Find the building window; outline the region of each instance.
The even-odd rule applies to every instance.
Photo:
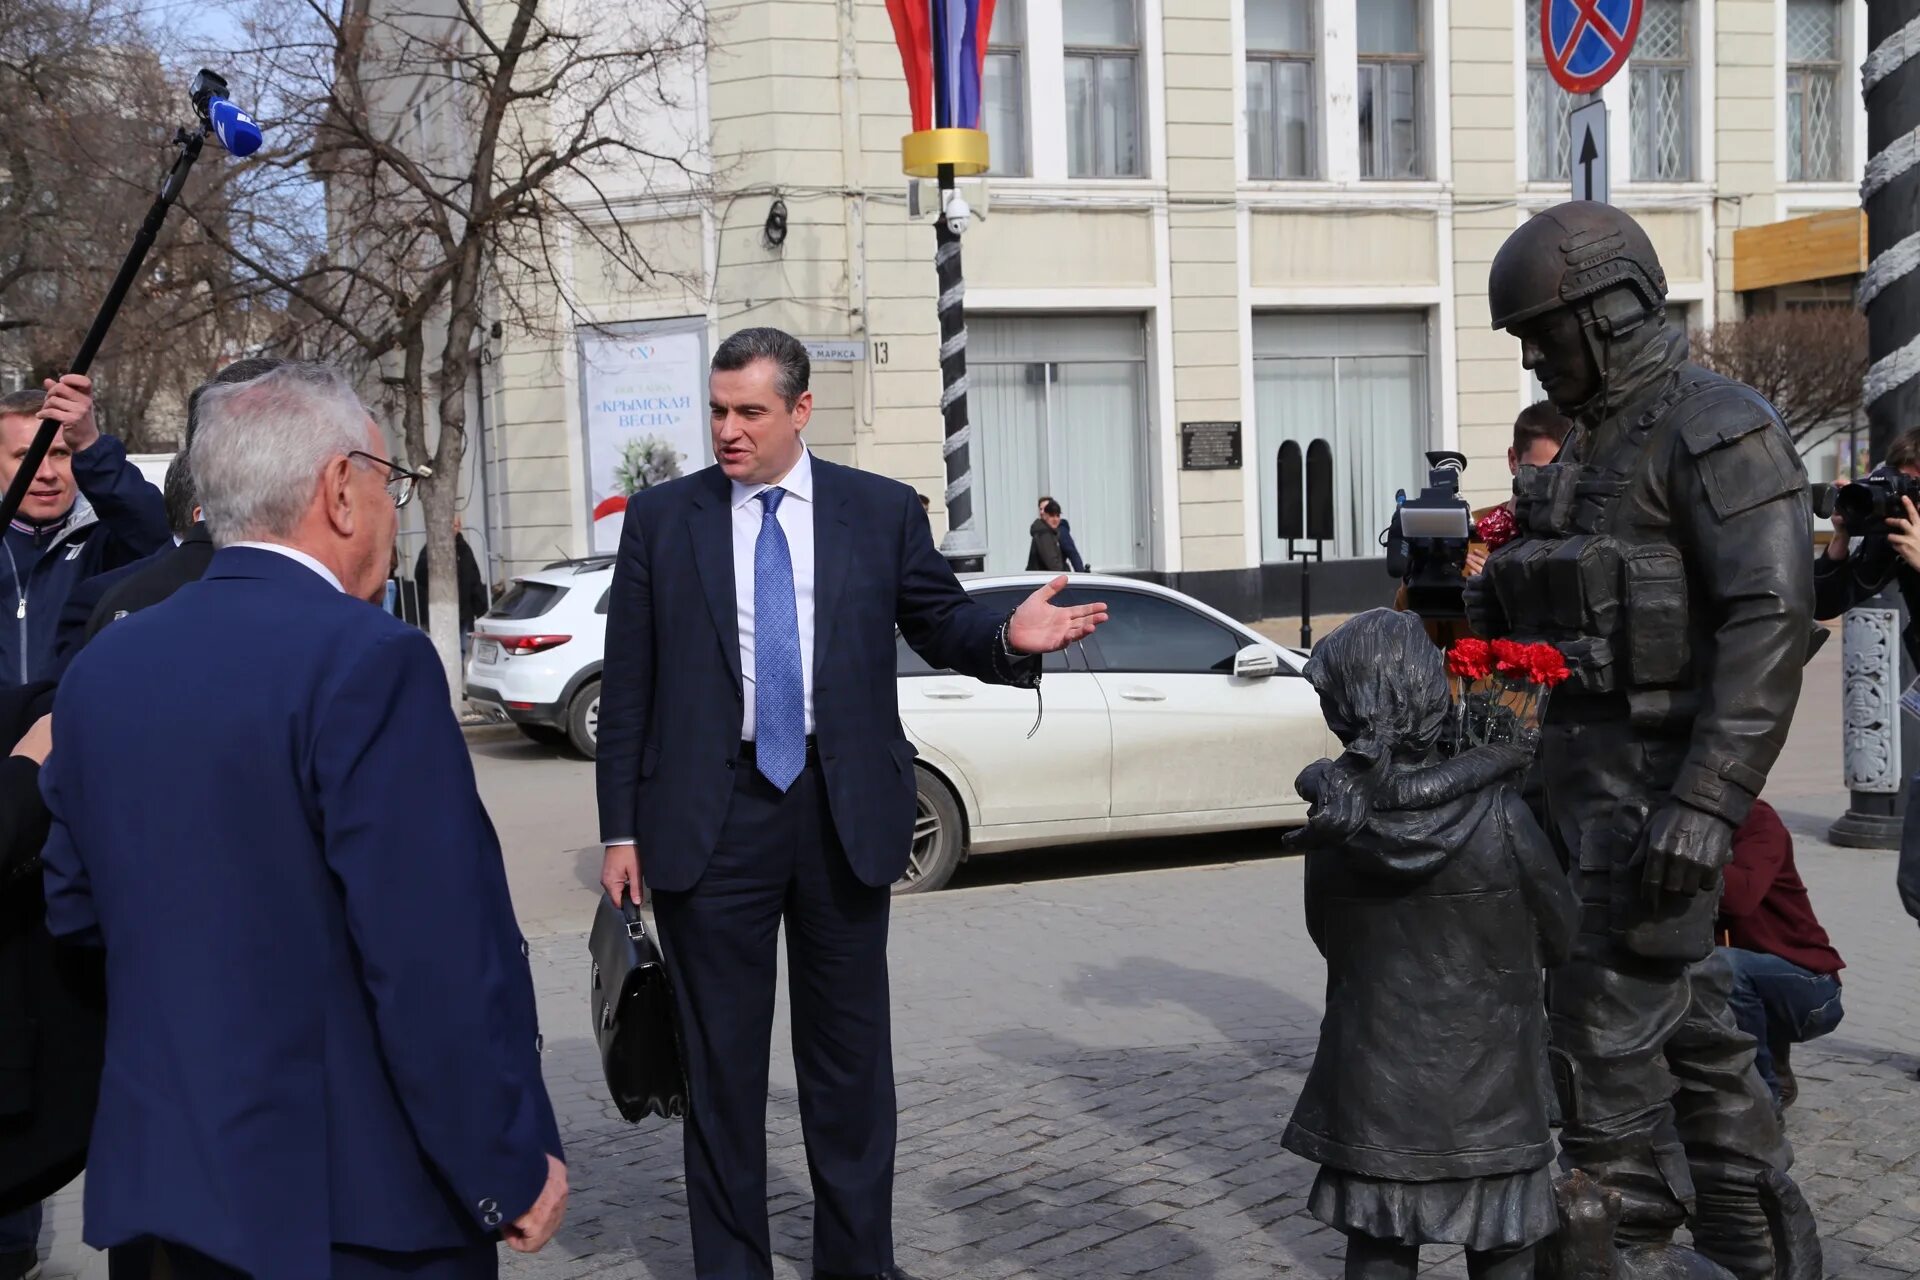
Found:
[[[1249,138],[1249,176],[1258,179],[1305,178],[1316,176],[1316,155],[1314,117],[1315,69],[1311,0],[1245,0],[1247,59],[1247,122]]]
[[[1631,178],[1638,182],[1678,182],[1693,179],[1693,100],[1692,77],[1693,43],[1691,0],[1647,0],[1630,64]]]
[[[1065,67],[1070,175],[1076,177],[1130,177],[1144,174],[1140,136],[1139,24],[1136,0],[1064,0]]]
[[[1423,143],[1424,59],[1420,0],[1357,0],[1359,142],[1362,179],[1407,179],[1427,176]]]
[[[1030,314],[969,317],[969,372],[975,429],[975,511],[986,527],[988,572],[1018,572],[1026,567],[1038,496],[1050,495],[1061,504],[1084,562],[1099,571],[1150,568],[1146,452],[1147,428],[1147,348],[1144,328],[1138,316]]]
[[[1025,30],[1023,0],[1000,0],[995,9],[984,67],[982,125],[990,140],[991,174],[1002,176],[1023,176],[1028,175],[1026,109],[1026,89],[1024,61]]]
[[[1570,112],[1593,101],[1593,94],[1572,95],[1556,82],[1547,68],[1539,35],[1542,19],[1542,0],[1527,0],[1524,41],[1528,54],[1526,79],[1528,180],[1536,182],[1570,181],[1571,165]]]
[[[1838,181],[1841,177],[1843,98],[1841,94],[1841,4],[1834,0],[1788,0],[1786,15],[1786,120],[1787,176],[1789,181]]]
[[[1337,558],[1368,558],[1380,556],[1379,536],[1393,517],[1396,490],[1418,491],[1426,476],[1423,454],[1430,441],[1428,326],[1425,313],[1340,311],[1257,314],[1253,322],[1254,402],[1263,506],[1263,560],[1285,560],[1285,544],[1277,535],[1277,457],[1280,444],[1292,439],[1305,448],[1314,438],[1327,438],[1334,453],[1336,537],[1327,554]]]

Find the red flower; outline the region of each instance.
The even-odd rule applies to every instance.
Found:
[[[1476,526],[1476,532],[1480,540],[1487,544],[1490,551],[1498,548],[1518,536],[1519,531],[1513,514],[1504,504],[1494,508],[1481,517]]]
[[[1567,679],[1570,673],[1563,654],[1551,644],[1537,643],[1529,646],[1529,672],[1533,682],[1543,684],[1550,688]]]
[[[1447,667],[1450,674],[1469,680],[1480,680],[1493,670],[1492,648],[1487,641],[1474,637],[1466,637],[1455,642],[1447,653]]]
[[[1529,652],[1531,646],[1504,639],[1496,639],[1490,643],[1495,669],[1510,676],[1525,677],[1530,673]]]

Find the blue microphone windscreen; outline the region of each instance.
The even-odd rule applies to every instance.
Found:
[[[209,113],[215,134],[222,145],[229,153],[237,157],[245,157],[252,154],[263,144],[262,132],[256,120],[227,100],[215,97],[210,104]]]

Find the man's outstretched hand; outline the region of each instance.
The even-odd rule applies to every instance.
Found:
[[[1061,607],[1050,602],[1069,583],[1067,576],[1061,575],[1048,582],[1023,601],[1010,618],[1007,635],[1009,647],[1021,654],[1040,654],[1060,651],[1094,631],[1096,627],[1108,620],[1106,604],[1098,603]]]

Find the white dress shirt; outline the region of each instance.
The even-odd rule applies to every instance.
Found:
[[[300,563],[321,577],[337,591],[345,591],[343,586],[333,571],[316,558],[296,548],[283,544],[264,542],[240,542],[229,545],[275,553]]]
[[[776,486],[787,491],[776,515],[788,546],[794,577],[794,590],[803,681],[805,733],[815,733],[813,656],[815,628],[815,527],[814,485],[810,454],[804,448],[796,465]],[[753,741],[756,733],[755,662],[755,551],[763,521],[764,505],[755,499],[768,485],[746,485],[736,481],[731,483],[733,558],[744,711],[741,738]]]

